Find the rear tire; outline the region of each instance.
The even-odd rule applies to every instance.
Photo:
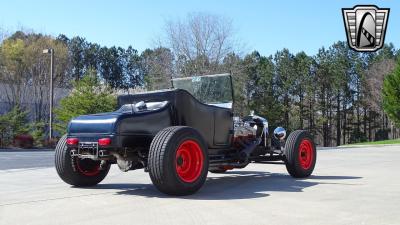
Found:
[[[206,179],[208,171],[208,152],[205,144],[199,132],[190,127],[180,126],[174,126],[172,127],[168,127],[157,133],[151,143],[149,152],[148,167],[151,180],[158,190],[166,194],[173,195],[189,195],[194,193],[200,189],[204,183]]]
[[[285,162],[287,170],[292,177],[298,178],[302,178],[307,177],[311,175],[314,169],[316,162],[317,154],[315,146],[310,134],[306,131],[302,130],[296,130],[290,134],[286,142],[285,147]]]
[[[70,150],[67,146],[66,141],[67,135],[62,136],[57,144],[55,151],[55,166],[58,174],[61,179],[65,182],[71,185],[80,187],[87,186],[91,186],[95,185],[99,183],[105,178],[108,173],[110,168],[110,164],[108,164],[104,167],[100,169],[100,161],[96,161],[89,159],[81,160],[76,157],[73,160],[70,154]]]

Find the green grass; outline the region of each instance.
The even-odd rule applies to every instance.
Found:
[[[390,144],[400,144],[400,139],[395,139],[391,140],[385,140],[381,141],[367,142],[356,143],[347,145],[347,146],[358,145],[373,145]]]

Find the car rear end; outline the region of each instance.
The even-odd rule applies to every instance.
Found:
[[[89,158],[95,160],[110,157],[110,151],[118,147],[118,141],[115,132],[115,126],[118,116],[117,114],[108,113],[106,114],[99,114],[80,116],[73,119],[69,124],[68,129],[68,133],[66,141],[67,145],[71,150],[71,156],[77,156],[80,158]]]

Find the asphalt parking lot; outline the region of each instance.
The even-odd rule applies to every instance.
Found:
[[[373,225],[388,224],[400,224],[400,146],[386,146],[384,147],[373,147],[325,150],[319,151],[317,165],[313,176],[307,179],[293,179],[287,173],[284,165],[268,165],[254,164],[244,169],[231,171],[223,175],[210,174],[205,186],[195,195],[183,197],[172,197],[161,194],[153,187],[147,173],[141,170],[124,173],[113,167],[107,178],[96,187],[81,189],[68,186],[59,179],[53,167],[52,152],[30,152],[24,157],[19,154],[26,154],[19,151],[18,156],[8,153],[0,152],[0,186],[0,225],[39,224],[97,224],[164,224],[207,224],[211,225],[276,224],[294,225],[305,224],[369,224]],[[35,159],[40,158],[44,160],[26,165],[19,160]]]

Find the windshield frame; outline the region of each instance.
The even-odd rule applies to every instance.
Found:
[[[174,81],[179,80],[191,80],[195,79],[199,77],[200,79],[204,77],[214,77],[225,76],[229,77],[231,97],[231,103],[232,104],[231,109],[233,110],[235,100],[234,97],[234,92],[233,81],[232,77],[230,73],[224,73],[220,74],[204,75],[185,77],[173,78],[171,79],[171,83],[172,89],[181,89],[183,88],[178,88],[174,86]],[[187,91],[192,95],[199,101],[204,104],[210,105],[214,105],[216,103],[209,103],[203,102],[195,96],[188,90],[184,89],[182,89]],[[221,102],[220,104],[230,103],[230,102]],[[219,107],[218,105],[217,107]]]

